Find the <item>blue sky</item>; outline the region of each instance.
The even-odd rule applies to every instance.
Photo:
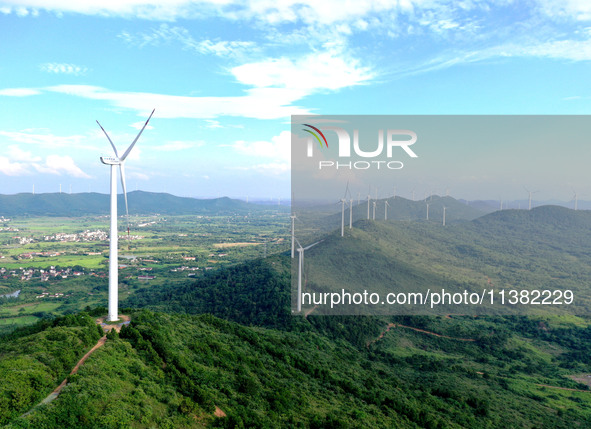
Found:
[[[157,112],[127,161],[128,188],[204,197],[288,198],[290,194],[290,114],[591,114],[591,3],[585,0],[479,1],[285,1],[93,0],[74,2],[63,0],[0,0],[0,24],[3,36],[0,52],[0,193],[32,192],[58,192],[60,183],[64,192],[108,192],[108,168],[100,163],[99,156],[112,154],[109,144],[95,122],[98,118],[121,151],[130,143],[153,107]],[[469,183],[459,171],[474,160],[490,155],[492,148],[475,146],[470,154],[458,150],[457,164],[441,163],[419,182],[411,183],[401,174],[396,185],[399,195],[449,188],[451,195],[460,198],[525,199],[524,186],[540,191],[535,198],[569,200],[575,188],[581,198],[591,198],[591,179],[588,166],[591,155],[590,135],[573,142],[557,142],[555,147],[517,149],[497,178],[485,177],[472,170]]]

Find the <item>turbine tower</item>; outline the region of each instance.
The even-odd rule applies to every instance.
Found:
[[[342,212],[341,233],[341,237],[345,236],[344,235],[344,228],[345,204],[346,200],[344,198],[340,200],[342,207]]]
[[[371,219],[370,218],[370,197],[371,199],[370,195],[368,195],[367,200],[367,220]]]
[[[375,222],[375,215],[377,202],[375,201],[373,201],[373,216],[372,218]]]
[[[429,220],[429,203],[427,203],[426,206],[426,220]]]
[[[578,197],[577,192],[573,189],[574,194],[573,199],[574,197],[574,210],[576,211],[578,208]]]
[[[385,204],[385,220],[387,220],[388,209],[389,205],[388,201],[386,199]]]
[[[310,245],[304,248],[296,238],[296,241],[298,245],[297,251],[299,256],[298,261],[298,277],[297,300],[297,313],[301,312],[302,296],[302,275],[304,260],[304,254],[305,250],[307,250],[323,241],[323,239]]]
[[[295,256],[295,221],[296,217],[295,213],[289,217],[291,217],[291,258],[293,259]]]
[[[447,225],[446,224],[446,208],[447,207],[443,206],[443,226]]]
[[[350,201],[349,220],[349,229],[352,229],[352,224],[353,206],[353,200],[351,197]]]
[[[533,193],[537,193],[539,191],[533,191],[533,192],[528,190],[528,189],[524,187],[524,188],[529,195],[529,206],[528,210],[531,210],[532,206],[532,195]]]
[[[119,167],[121,181],[126,208],[126,214],[128,218],[128,208],[126,190],[124,162],[136,143],[154,113],[154,109],[135,139],[127,149],[122,156],[119,156],[117,149],[107,133],[97,120],[97,123],[104,133],[109,141],[114,151],[115,157],[101,157],[100,159],[103,164],[110,165],[110,203],[111,207],[110,214],[110,241],[109,264],[109,289],[108,312],[108,321],[118,321],[118,238],[117,215],[117,175],[115,167]]]

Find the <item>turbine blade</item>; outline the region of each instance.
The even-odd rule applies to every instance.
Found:
[[[126,186],[125,173],[124,163],[119,164],[119,165],[121,180],[124,197],[125,202],[126,214],[126,218],[129,225],[128,201],[127,200]]]
[[[117,158],[119,157],[117,150],[115,146],[109,136],[100,123],[96,120],[97,123],[104,133],[109,141],[112,147]]]
[[[120,159],[124,161],[130,152],[133,148],[140,136],[148,124],[155,110],[156,109],[154,109],[147,120],[142,128],[134,140],[128,148]]]

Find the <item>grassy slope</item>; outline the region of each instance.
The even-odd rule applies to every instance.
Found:
[[[494,320],[466,318],[412,318],[420,327],[451,335],[473,336],[478,341],[466,342],[441,338],[400,327],[391,329],[382,339],[368,347],[354,345],[346,338],[360,318],[343,318],[332,326],[328,318],[311,318],[290,331],[246,326],[208,316],[173,315],[143,311],[133,314],[132,329],[123,330],[120,339],[111,339],[89,359],[56,401],[40,408],[27,417],[13,420],[11,427],[107,427],[253,427],[422,427],[461,428],[507,427],[507,421],[514,427],[588,427],[591,423],[591,393],[537,387],[537,383],[582,389],[581,385],[567,379],[563,374],[588,368],[583,362],[567,371],[567,362],[559,358],[567,349],[553,334],[564,338],[579,338],[589,346],[589,329],[556,319],[544,321],[544,330],[519,319]],[[217,406],[228,416],[216,419],[212,413]],[[413,323],[402,319],[395,322]]]

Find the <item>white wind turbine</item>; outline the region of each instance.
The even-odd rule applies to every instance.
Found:
[[[386,199],[385,204],[385,220],[387,220],[388,209],[389,205],[388,201]]]
[[[301,312],[302,298],[302,275],[304,260],[304,254],[305,250],[307,250],[323,241],[323,239],[310,245],[304,248],[296,238],[296,241],[298,245],[297,251],[299,256],[298,261],[298,277],[297,300],[297,313]]]
[[[443,206],[443,226],[447,225],[446,224],[446,208],[447,207]]]
[[[574,210],[576,211],[578,208],[578,196],[577,192],[573,189],[574,195],[573,194],[574,204]]]
[[[295,256],[294,252],[295,250],[295,224],[296,216],[294,212],[290,217],[291,217],[291,258],[293,259]]]
[[[373,201],[373,216],[372,218],[375,222],[375,215],[377,202],[375,201]]]
[[[97,123],[104,133],[109,141],[114,151],[115,157],[100,157],[102,163],[111,166],[110,179],[110,241],[109,264],[109,288],[108,311],[108,321],[114,321],[118,320],[118,238],[117,215],[117,180],[115,167],[119,166],[120,175],[126,208],[126,214],[128,218],[128,207],[126,191],[125,172],[124,166],[125,160],[133,148],[154,113],[154,109],[135,139],[127,149],[122,156],[119,156],[118,151],[107,133],[97,120]]]
[[[524,188],[529,195],[529,208],[527,209],[531,210],[532,206],[532,195],[533,193],[537,193],[539,191],[533,191],[533,192],[528,190],[528,189],[524,187]]]
[[[344,235],[344,229],[345,203],[346,201],[343,197],[340,201],[342,206],[342,210],[341,229],[341,237],[345,236]]]
[[[427,203],[426,206],[426,220],[429,220],[429,203]]]
[[[352,229],[352,224],[353,206],[353,200],[351,197],[349,204],[350,202],[349,217],[349,229]]]

